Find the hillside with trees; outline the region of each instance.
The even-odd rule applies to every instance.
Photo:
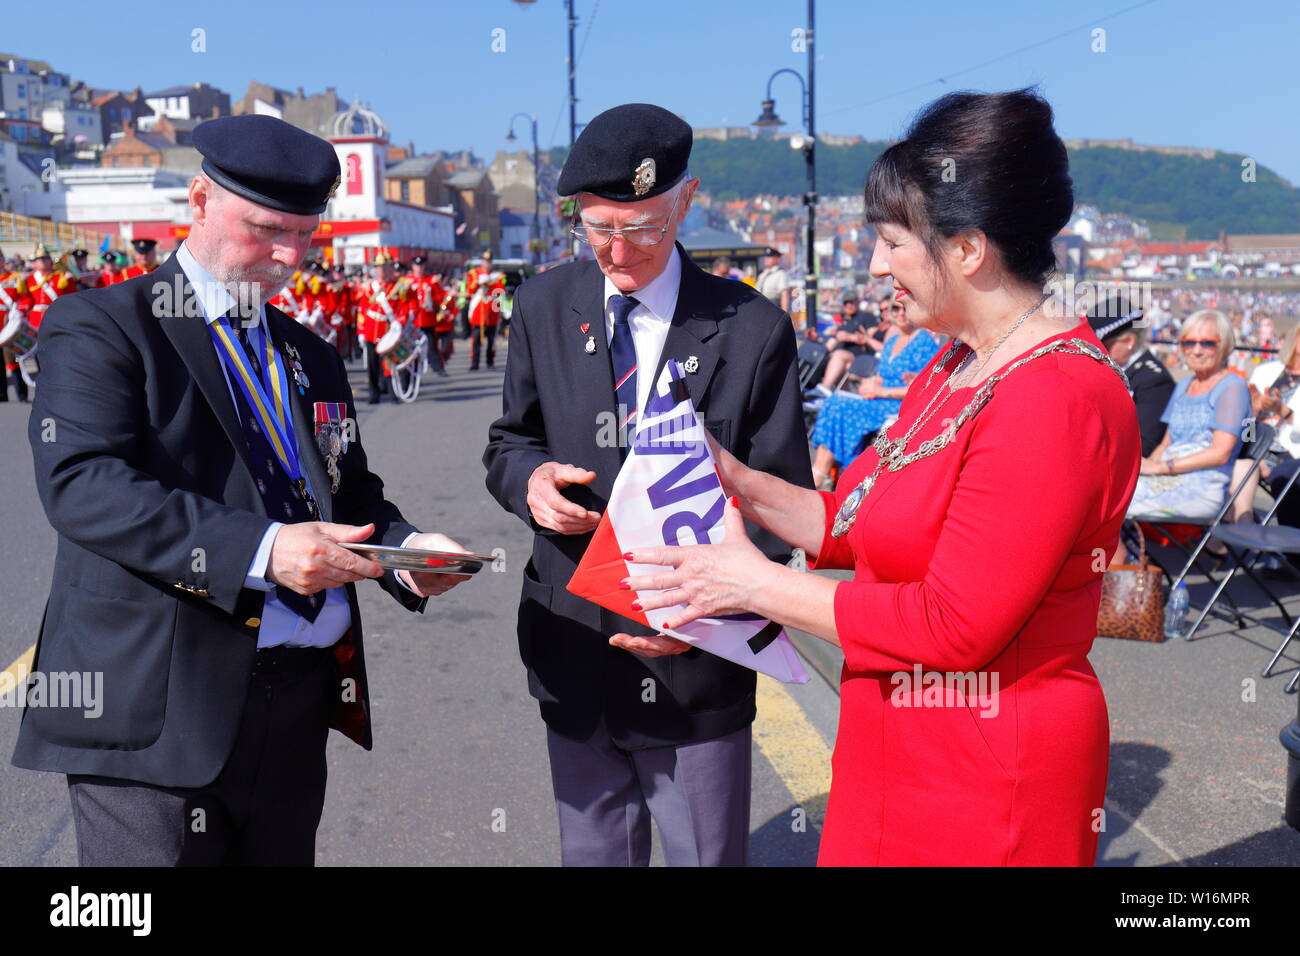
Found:
[[[1149,221],[1154,232],[1170,235],[1184,232],[1188,239],[1214,239],[1223,230],[1232,233],[1300,233],[1300,191],[1263,165],[1254,169],[1254,182],[1243,180],[1243,155],[1218,152],[1212,159],[1105,147],[1070,150],[1071,169],[1077,202],[1093,204],[1106,213],[1119,213]],[[804,159],[783,140],[701,140],[694,144],[690,170],[701,179],[703,188],[722,201],[764,194],[788,196],[801,195],[806,187]],[[818,193],[824,196],[858,194],[868,168],[888,145],[882,142],[866,142],[848,146],[817,145]],[[551,150],[552,161],[560,164],[567,149]]]

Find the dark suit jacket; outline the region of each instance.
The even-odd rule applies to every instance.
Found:
[[[596,261],[583,261],[550,270],[521,285],[514,300],[502,417],[491,426],[484,459],[490,494],[537,532],[531,559],[524,571],[518,637],[531,689],[549,726],[565,736],[585,740],[603,719],[615,743],[629,750],[719,737],[746,726],[754,717],[755,672],[698,650],[648,661],[606,643],[613,632],[652,633],[565,590],[592,536],[558,535],[534,524],[526,506],[527,480],[538,465],[552,460],[590,469],[598,475],[590,486],[570,486],[565,495],[590,510],[603,512],[621,464],[619,449],[597,444],[598,423],[614,408],[613,380],[605,333],[603,278]],[[698,360],[698,371],[684,377],[697,414],[719,442],[748,465],[810,488],[811,475],[796,373],[796,344],[789,317],[744,283],[705,274],[678,247],[683,270],[676,309],[654,379],[668,358]],[[769,534],[751,528],[751,536],[771,559],[788,560],[790,547]],[[592,356],[583,351],[590,334],[598,347]]]
[[[1174,390],[1176,383],[1167,368],[1152,355],[1149,350],[1144,349],[1126,372],[1137,410],[1142,442],[1142,453],[1144,457],[1150,455],[1164,437],[1167,426],[1161,419]]]
[[[246,459],[247,449],[211,337],[175,257],[152,274],[58,300],[48,311],[41,328],[42,371],[29,427],[38,491],[59,540],[52,583],[33,668],[45,672],[103,672],[103,715],[89,720],[79,708],[27,708],[12,761],[19,767],[70,773],[103,775],[179,787],[204,786],[217,776],[233,745],[249,682],[266,592],[244,588],[245,575],[269,521]],[[278,348],[296,345],[311,385],[303,396],[291,387],[295,431],[304,465],[325,521],[376,525],[375,541],[397,545],[413,529],[384,497],[382,481],[370,472],[359,440],[342,456],[340,489],[333,496],[314,438],[313,402],[345,402],[352,421],[356,416],[344,366],[334,349],[284,314],[267,306],[268,327]],[[371,736],[361,628],[354,588],[347,586],[353,629],[334,649],[339,679],[353,677],[355,694],[343,690],[331,723],[369,750]],[[380,584],[412,611],[424,604],[387,573]]]

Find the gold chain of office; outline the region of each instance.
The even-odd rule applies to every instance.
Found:
[[[980,411],[991,399],[995,385],[1016,369],[1050,352],[1059,351],[1087,356],[1105,364],[1115,371],[1128,390],[1128,381],[1124,371],[1103,351],[1091,343],[1079,338],[1053,342],[1039,348],[1008,366],[1004,371],[991,376],[982,383],[970,401],[941,433],[919,444],[915,451],[905,454],[906,444],[918,428],[920,421],[901,438],[890,440],[887,428],[881,429],[872,446],[881,459],[872,474],[861,482],[844,500],[836,516],[832,529],[832,537],[841,537],[852,527],[861,504],[883,471],[897,472],[913,462],[932,456],[951,443],[960,428]],[[962,345],[954,340],[948,351],[935,366],[940,369]],[[941,383],[935,397],[944,390],[945,383]]]

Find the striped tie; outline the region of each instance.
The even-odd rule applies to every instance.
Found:
[[[630,313],[639,303],[635,298],[614,294],[609,300],[609,306],[614,322],[613,334],[610,345],[611,362],[615,386],[616,412],[619,420],[620,452],[626,457],[637,414],[637,358],[629,318]]]

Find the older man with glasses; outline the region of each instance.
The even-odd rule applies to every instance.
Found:
[[[683,362],[686,386],[701,421],[722,446],[753,467],[808,487],[812,486],[801,415],[793,331],[787,316],[746,284],[705,274],[674,240],[700,182],[686,172],[693,134],[686,123],[657,105],[629,104],[604,112],[585,127],[562,169],[557,192],[579,197],[580,217],[572,235],[591,246],[595,260],[563,265],[527,281],[515,296],[501,418],[491,427],[485,458],[488,491],[535,532],[532,557],[524,571],[517,635],[530,686],[545,722],[565,865],[647,865],[650,851],[650,819],[656,819],[669,865],[744,865],[747,861],[752,721],[755,715],[755,672],[639,626],[565,590],[592,537],[626,453],[626,437],[667,359]],[[753,539],[771,558],[786,560],[791,550],[768,533],[754,532]],[[602,440],[611,413],[622,427],[619,441]]]

